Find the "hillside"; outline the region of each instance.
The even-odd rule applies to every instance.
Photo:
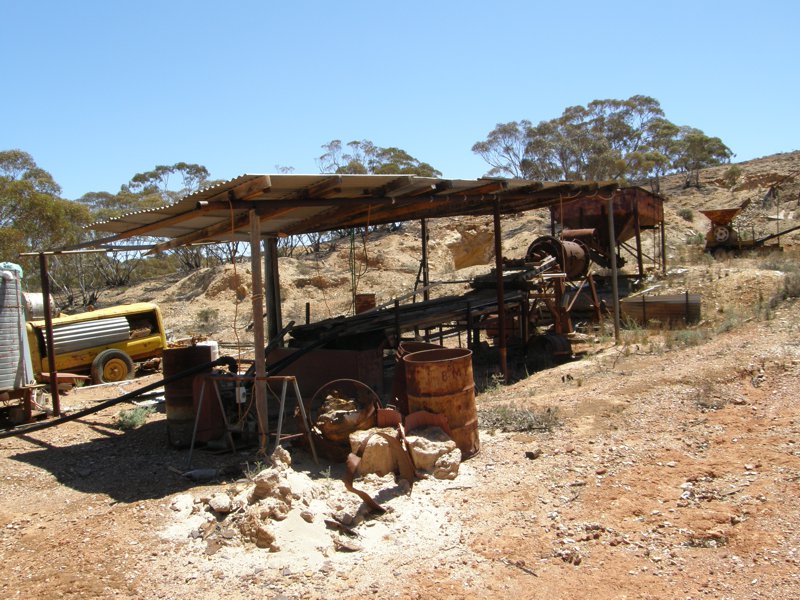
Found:
[[[273,525],[279,550],[255,548],[226,517],[206,507],[216,495],[240,495],[264,461],[250,450],[235,453],[195,452],[192,467],[217,470],[217,480],[200,483],[185,477],[187,453],[167,446],[164,414],[151,414],[143,427],[124,432],[116,428],[118,408],[51,429],[0,442],[0,473],[4,501],[0,507],[0,558],[7,567],[0,589],[3,597],[270,598],[596,598],[800,598],[800,508],[795,501],[800,485],[800,427],[797,392],[800,387],[799,232],[784,240],[785,252],[715,259],[703,253],[696,237],[708,228],[699,210],[752,200],[744,218],[769,233],[775,206],[761,202],[768,188],[800,168],[800,152],[740,163],[741,179],[731,192],[721,180],[727,166],[703,171],[700,189],[683,189],[681,177],[666,178],[669,275],[654,274],[648,284],[660,292],[689,290],[702,295],[702,321],[686,330],[627,328],[616,346],[607,329],[591,332],[585,356],[505,386],[493,385],[477,396],[481,452],[463,463],[455,480],[422,479],[411,487],[371,475],[359,481],[389,507],[386,514],[365,516],[360,499],[344,490],[341,464],[314,464],[303,450],[291,449],[291,510]],[[103,304],[144,299],[158,302],[175,337],[200,334],[243,347],[249,339],[250,305],[248,264],[241,263],[147,283],[101,297]],[[349,310],[348,246],[343,244],[322,254],[280,259],[284,319],[303,320],[307,300],[316,320]],[[485,220],[456,219],[431,223],[432,280],[463,280],[492,266],[491,224]],[[369,266],[359,285],[385,303],[412,288],[418,267],[418,224],[408,224],[396,233],[370,236],[362,262]],[[509,257],[522,256],[529,243],[548,228],[544,213],[504,218],[504,250]],[[75,390],[61,401],[69,407],[85,407],[135,388],[144,381]],[[799,214],[797,181],[786,179],[781,186],[782,229],[791,226]],[[436,289],[440,293],[463,289],[459,283]],[[331,518],[346,526],[331,530]]]
[[[684,176],[674,175],[663,179],[661,192],[666,198],[665,209],[668,263],[671,268],[701,262],[700,239],[708,229],[708,221],[699,209],[736,207],[748,199],[751,203],[736,221],[742,228],[753,229],[757,238],[800,224],[800,151],[739,163],[741,174],[734,188],[728,188],[723,176],[729,165],[703,170],[700,176],[701,188],[684,188]],[[122,290],[110,290],[101,295],[100,306],[133,301],[152,301],[161,305],[167,327],[177,338],[195,335],[210,336],[229,344],[250,345],[252,338],[246,327],[253,321],[249,293],[250,277],[249,260],[233,265],[203,269],[186,276],[173,275],[163,280],[150,281]],[[281,278],[284,322],[304,323],[306,302],[310,302],[312,321],[348,313],[351,309],[350,241],[343,240],[332,248],[317,254],[304,254],[300,251],[279,261]],[[375,293],[377,305],[412,291],[418,273],[420,256],[419,223],[405,223],[397,232],[371,234],[365,247],[357,248],[357,270],[364,273],[359,280],[358,293]],[[462,281],[493,268],[492,219],[465,218],[430,221],[430,264],[432,281]],[[546,210],[504,217],[502,221],[504,254],[511,258],[521,258],[534,238],[549,233],[549,216]],[[438,286],[431,292],[435,296],[464,292],[468,285],[458,283]],[[776,203],[763,201],[771,185],[779,184],[780,219],[775,219]],[[783,238],[782,244],[792,246],[800,241],[800,229]],[[654,241],[645,236],[645,248]],[[756,276],[752,273],[745,278],[749,281]]]

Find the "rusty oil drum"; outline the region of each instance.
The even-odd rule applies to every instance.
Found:
[[[404,415],[409,414],[408,405],[408,398],[406,388],[405,364],[403,358],[411,353],[428,350],[442,349],[442,346],[426,342],[414,341],[405,341],[400,343],[398,348],[395,352],[396,361],[395,366],[393,382],[393,395],[394,403],[398,410]]]
[[[403,357],[405,370],[409,412],[423,410],[447,416],[453,439],[461,451],[463,460],[479,452],[478,420],[476,407],[472,363],[472,352],[467,349],[458,349],[443,348],[414,352]]]
[[[168,437],[171,445],[178,448],[184,448],[190,446],[195,417],[193,382],[196,374],[164,385]],[[164,378],[168,378],[198,365],[211,362],[212,347],[207,345],[192,346],[164,349],[162,362]],[[210,367],[206,373],[211,372]]]

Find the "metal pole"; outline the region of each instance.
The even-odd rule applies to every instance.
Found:
[[[265,339],[264,326],[264,290],[262,278],[260,248],[261,250],[260,229],[260,220],[255,210],[249,210],[252,284],[252,302],[254,329],[255,359],[255,370],[254,395],[260,430],[260,452],[266,452],[268,441],[269,424],[268,419],[266,391]]]
[[[493,218],[494,224],[494,238],[497,285],[498,323],[500,335],[499,349],[500,353],[501,368],[505,382],[509,382],[507,362],[507,348],[505,320],[505,304],[503,278],[502,249],[502,237],[500,218],[500,208],[499,201],[495,201]]]
[[[273,237],[266,237],[264,240],[264,261],[266,313],[267,321],[267,339],[275,339],[282,328],[282,318],[280,302],[280,288],[277,255],[277,239]]]
[[[616,343],[620,343],[620,311],[618,281],[617,249],[616,244],[616,238],[614,224],[614,195],[609,197],[607,206],[608,218],[609,248],[612,270],[612,289],[614,313],[614,325],[615,339]]]
[[[661,249],[662,272],[663,276],[667,274],[666,241],[665,234],[665,225],[663,213],[663,207],[660,225]]]
[[[427,219],[421,219],[421,233],[422,255],[422,267],[423,289],[423,301],[430,301],[429,280],[428,244],[429,239],[428,236]],[[425,328],[425,334],[424,338],[426,342],[430,342],[430,329]]]
[[[637,264],[640,281],[643,281],[644,274],[642,250],[641,229],[639,209],[639,197],[637,193],[633,199],[634,230],[635,234]]]
[[[427,220],[422,218],[421,223],[422,260],[423,293],[423,298],[426,302],[430,299],[429,286],[430,283],[429,278],[428,246],[429,237],[428,236]]]
[[[55,355],[54,348],[52,314],[50,306],[50,280],[49,276],[47,255],[44,253],[39,253],[41,285],[43,297],[45,324],[45,337],[50,379],[50,386],[53,409],[53,414],[57,417],[61,415]]]

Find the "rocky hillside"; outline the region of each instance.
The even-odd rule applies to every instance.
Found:
[[[705,170],[700,173],[700,187],[685,187],[682,174],[663,179],[660,192],[666,197],[668,263],[673,267],[700,260],[702,239],[710,224],[700,209],[735,207],[750,201],[736,223],[759,237],[800,224],[800,151]],[[199,271],[186,276],[176,275],[120,290],[111,290],[101,296],[101,305],[138,301],[154,301],[162,307],[167,325],[177,337],[205,334],[225,342],[247,344],[252,340],[248,327],[252,320],[249,261]],[[304,322],[306,301],[310,303],[312,321],[350,312],[352,272],[349,241],[344,240],[315,255],[297,251],[293,257],[280,258],[284,321]],[[430,246],[431,280],[444,283],[431,290],[434,296],[461,292],[468,288],[464,281],[493,267],[492,219],[464,217],[431,221]],[[410,222],[394,232],[372,234],[365,244],[356,248],[356,273],[359,293],[374,293],[379,306],[412,291],[418,274],[420,256],[419,223]],[[511,258],[522,257],[531,241],[549,230],[548,211],[534,211],[524,215],[507,216],[503,218],[504,253]],[[800,230],[780,240],[786,246],[800,241]],[[777,200],[767,192],[777,189]],[[735,180],[730,177],[738,170]]]

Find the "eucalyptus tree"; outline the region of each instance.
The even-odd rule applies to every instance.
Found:
[[[671,172],[686,172],[686,185],[697,184],[697,172],[701,168],[729,161],[733,153],[717,138],[707,136],[700,130],[688,127],[679,127],[667,120],[658,101],[650,96],[636,95],[625,100],[609,99],[595,100],[584,106],[567,107],[560,116],[534,125],[528,119],[498,124],[485,139],[474,144],[472,150],[491,166],[487,174],[542,180],[616,180],[641,183],[649,180],[657,189],[660,177]]]

